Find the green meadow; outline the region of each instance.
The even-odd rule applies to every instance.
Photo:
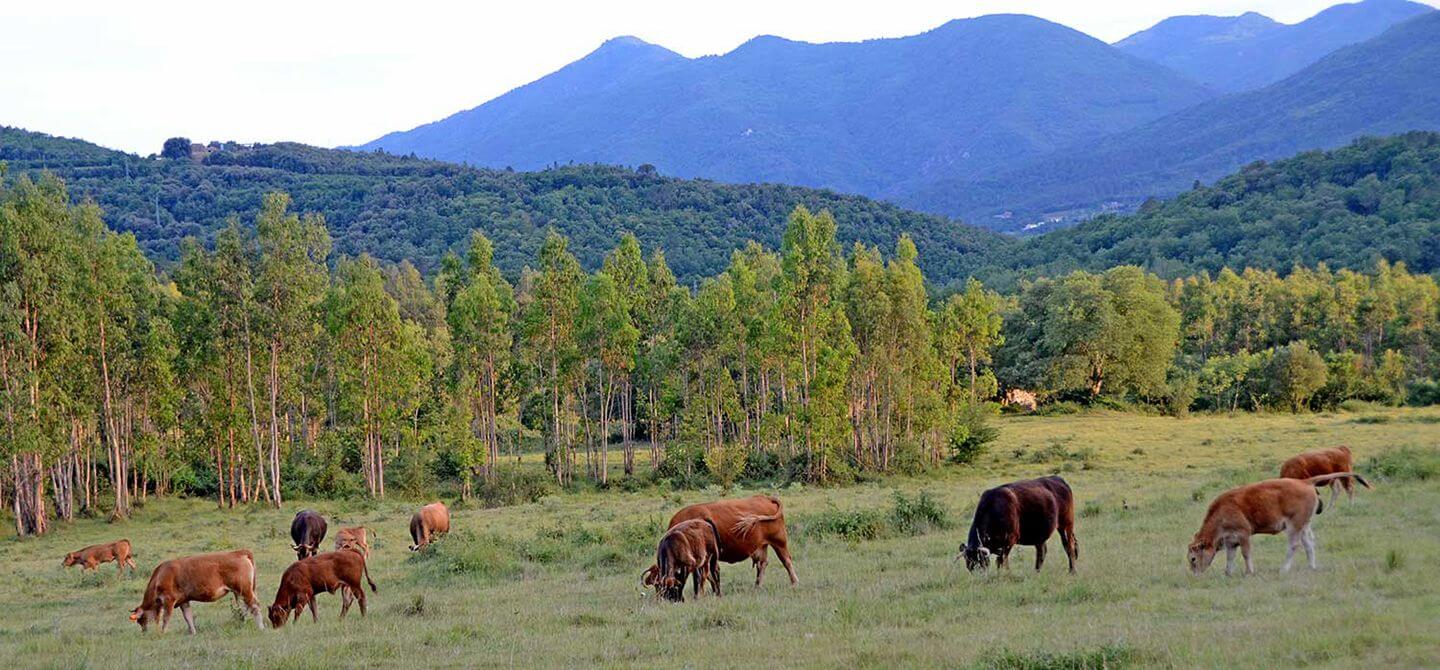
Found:
[[[208,500],[151,500],[125,524],[83,519],[37,539],[0,538],[0,655],[12,667],[571,667],[911,667],[1048,668],[1153,667],[1435,667],[1440,659],[1440,407],[1421,410],[1372,409],[1357,413],[1205,415],[1181,419],[1110,413],[1000,419],[1001,436],[976,464],[920,477],[883,479],[840,489],[797,486],[771,491],[784,501],[800,583],[792,588],[776,560],[757,589],[749,563],[722,568],[724,596],[672,605],[641,591],[639,579],[668,515],[685,504],[757,491],[657,490],[568,493],[506,508],[453,505],[453,533],[423,553],[408,552],[408,516],[418,501],[290,501],[282,511],[260,506],[221,512]],[[302,505],[322,511],[332,525],[362,523],[379,531],[369,569],[380,589],[370,596],[369,616],[338,620],[339,596],[320,596],[320,624],[305,619],[279,630],[257,630],[229,600],[195,606],[199,635],[187,636],[178,613],[168,634],[143,634],[127,617],[159,560],[192,553],[246,547],[256,551],[261,605],[268,606],[291,553],[288,520]],[[1256,543],[1257,576],[1225,578],[1220,564],[1199,578],[1184,571],[1185,548],[1213,495],[1228,487],[1272,476],[1283,458],[1305,448],[1349,444],[1375,487],[1325,510],[1316,520],[1320,569],[1278,573],[1285,549],[1282,537],[1262,536]],[[1008,480],[1061,473],[1077,493],[1080,572],[1068,576],[1056,537],[1044,571],[1034,573],[1032,549],[1019,548],[1008,573],[971,574],[953,560],[980,491]],[[68,550],[123,537],[133,542],[141,572],[118,577],[113,563],[90,575],[59,565]]]

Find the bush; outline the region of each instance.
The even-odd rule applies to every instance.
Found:
[[[799,524],[802,534],[819,538],[832,537],[854,542],[877,539],[885,535],[887,530],[884,517],[876,511],[867,509],[847,510],[831,509],[809,517]]]
[[[1427,406],[1440,404],[1440,379],[1423,379],[1410,383],[1407,393],[1407,403],[1413,406]]]
[[[999,431],[988,422],[990,418],[998,413],[998,407],[993,403],[983,402],[963,405],[953,418],[948,440],[951,460],[956,463],[965,464],[973,463],[983,453],[987,445],[998,437]]]
[[[1440,448],[1402,447],[1388,450],[1370,459],[1365,463],[1364,470],[1381,478],[1403,481],[1426,481],[1440,477]]]
[[[1323,358],[1302,340],[1275,350],[1266,368],[1269,392],[1280,404],[1296,413],[1308,407],[1310,400],[1327,384],[1328,370]]]
[[[893,493],[894,507],[891,514],[891,524],[896,531],[904,535],[920,535],[936,530],[942,530],[951,527],[947,512],[929,492],[921,491],[916,498],[908,498],[899,491]]]
[[[725,491],[731,490],[736,480],[744,471],[747,465],[749,448],[747,444],[731,443],[711,450],[704,455],[704,461],[707,470],[718,482]]]
[[[473,497],[487,508],[537,502],[554,492],[554,483],[548,472],[542,469],[526,468],[519,464],[505,464],[497,467],[495,475],[491,480],[481,480],[474,490]]]

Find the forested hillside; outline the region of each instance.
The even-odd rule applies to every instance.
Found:
[[[1413,271],[1440,271],[1440,133],[1416,132],[1390,138],[1367,138],[1331,152],[1314,151],[1272,163],[1255,163],[1211,186],[1199,186],[1169,201],[1149,201],[1135,215],[1103,216],[1071,228],[1031,238],[1011,250],[1011,255],[994,255],[996,263],[981,270],[982,275],[1006,284],[1018,276],[1056,275],[1075,269],[1100,270],[1117,265],[1136,264],[1171,278],[1205,270],[1213,274],[1223,268],[1255,267],[1281,271],[1324,263],[1334,268],[1368,269],[1380,260],[1406,263]]]
[[[633,232],[644,245],[664,248],[680,281],[691,283],[724,267],[733,252],[751,240],[778,246],[785,218],[796,205],[832,212],[840,223],[840,239],[889,247],[901,233],[909,233],[925,256],[924,269],[942,285],[962,278],[987,255],[1010,245],[1010,240],[939,217],[916,213],[865,198],[784,185],[732,185],[664,177],[647,167],[565,166],[530,173],[480,169],[379,153],[330,150],[289,143],[259,146],[224,144],[201,160],[143,158],[63,138],[0,127],[0,161],[7,162],[12,176],[49,170],[65,179],[72,198],[96,200],[114,229],[134,233],[145,253],[166,268],[179,258],[181,240],[190,235],[211,242],[230,215],[252,220],[265,193],[289,192],[298,211],[322,214],[339,253],[367,253],[392,263],[407,259],[427,273],[435,269],[442,254],[463,244],[472,229],[482,230],[495,241],[496,266],[513,278],[535,256],[546,230],[553,227],[573,240],[571,248],[585,267],[595,267],[621,231]]]
[[[899,201],[980,221],[1002,211],[1013,211],[1016,224],[1055,212],[1091,208],[1111,200],[1134,204],[1153,196],[1169,196],[1190,187],[1195,180],[1210,182],[1254,161],[1281,159],[1306,150],[1338,147],[1360,136],[1440,129],[1440,12],[1431,12],[1399,24],[1374,39],[1338,51],[1290,77],[1269,87],[1214,100],[1095,142],[1068,148],[1015,169],[998,171],[978,181],[963,183],[954,180],[932,184]]]

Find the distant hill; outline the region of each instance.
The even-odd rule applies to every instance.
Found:
[[[787,215],[798,204],[835,213],[844,242],[859,240],[891,250],[900,233],[911,233],[920,251],[919,261],[931,280],[942,285],[964,277],[986,257],[1014,244],[1009,239],[936,216],[921,214],[856,196],[782,185],[729,185],[664,177],[648,170],[592,165],[569,166],[529,173],[479,169],[392,155],[323,149],[297,144],[221,145],[202,162],[143,158],[81,142],[0,126],[0,162],[8,163],[9,179],[49,169],[67,180],[73,198],[91,198],[102,206],[111,227],[135,234],[145,252],[163,265],[177,258],[179,243],[186,236],[210,239],[232,214],[251,221],[264,193],[282,189],[293,196],[297,210],[324,213],[338,253],[368,253],[393,262],[408,258],[424,270],[432,269],[444,252],[467,240],[471,228],[483,229],[495,243],[497,264],[512,276],[533,259],[546,229],[552,226],[571,238],[571,248],[587,267],[595,267],[624,230],[635,233],[647,249],[659,245],[683,282],[723,270],[732,251],[752,239],[777,248]]]
[[[1287,271],[1295,265],[1327,264],[1332,268],[1371,269],[1379,259],[1406,263],[1412,271],[1440,273],[1440,133],[1416,132],[1388,138],[1366,138],[1333,152],[1312,151],[1278,162],[1253,164],[1211,186],[1192,189],[1169,201],[1149,201],[1136,215],[1100,217],[1069,229],[1029,238],[978,272],[997,285],[1011,285],[1017,278],[1059,274],[1075,269],[1099,270],[1122,264],[1138,264],[1169,278],[1205,270],[1213,273],[1226,266],[1236,269],[1250,267]]]
[[[1257,159],[1283,158],[1305,150],[1338,147],[1362,135],[1386,135],[1419,129],[1440,129],[1440,12],[1431,12],[1399,24],[1370,41],[1344,48],[1278,83],[1256,91],[1223,97],[1096,141],[1076,145],[1033,160],[1023,166],[998,170],[978,180],[951,179],[933,182],[895,199],[903,204],[959,216],[971,221],[996,223],[996,214],[1009,211],[1014,215],[1003,223],[1014,229],[1025,222],[1074,210],[1093,210],[1108,202],[1136,204],[1148,197],[1176,194],[1198,181],[1209,182]]]
[[[614,38],[580,61],[473,109],[405,132],[392,133],[360,147],[496,168],[537,169],[557,162],[653,164],[666,174],[738,182],[780,182],[890,196],[901,182],[982,175],[995,167],[1130,128],[1208,99],[1212,92],[1169,69],[1125,53],[1077,31],[1030,16],[997,15],[950,22],[918,36],[851,43],[810,44],[769,36],[757,37],[725,55],[691,59],[634,38]]]
[[[1232,17],[1204,16],[1179,16],[1166,19],[1154,26],[1115,43],[1116,47],[1125,52],[1169,67],[1199,82],[1226,93],[1256,89],[1284,79],[1339,48],[1371,39],[1397,23],[1434,10],[1429,6],[1405,0],[1364,0],[1358,3],[1335,5],[1298,24],[1286,25],[1254,12]]]

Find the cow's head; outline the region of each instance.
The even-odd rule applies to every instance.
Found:
[[[642,573],[642,586],[647,587],[653,587],[657,585],[657,576],[659,569],[657,565],[652,565]]]
[[[279,604],[275,604],[270,606],[268,613],[268,617],[272,627],[277,629],[283,627],[289,617],[290,610],[284,606]]]
[[[292,550],[296,551],[297,560],[301,560],[318,554],[318,545],[308,544],[292,544]]]
[[[683,595],[685,574],[681,573],[679,575],[671,574],[658,578],[656,585],[657,592],[667,600],[674,602],[679,602],[683,601]]]
[[[79,556],[77,552],[69,552],[62,561],[62,567],[69,567],[75,565],[79,560]]]
[[[957,558],[963,557],[965,561],[967,570],[973,572],[978,569],[983,571],[988,569],[991,556],[992,555],[989,549],[981,545],[971,545],[967,544],[960,547],[960,554]]]
[[[1192,574],[1199,575],[1206,571],[1213,561],[1218,549],[1213,543],[1205,539],[1196,539],[1188,547],[1188,566]]]
[[[142,631],[148,631],[148,625],[158,619],[159,612],[158,607],[146,610],[142,604],[132,610],[129,617],[131,621],[135,622],[141,627]]]

